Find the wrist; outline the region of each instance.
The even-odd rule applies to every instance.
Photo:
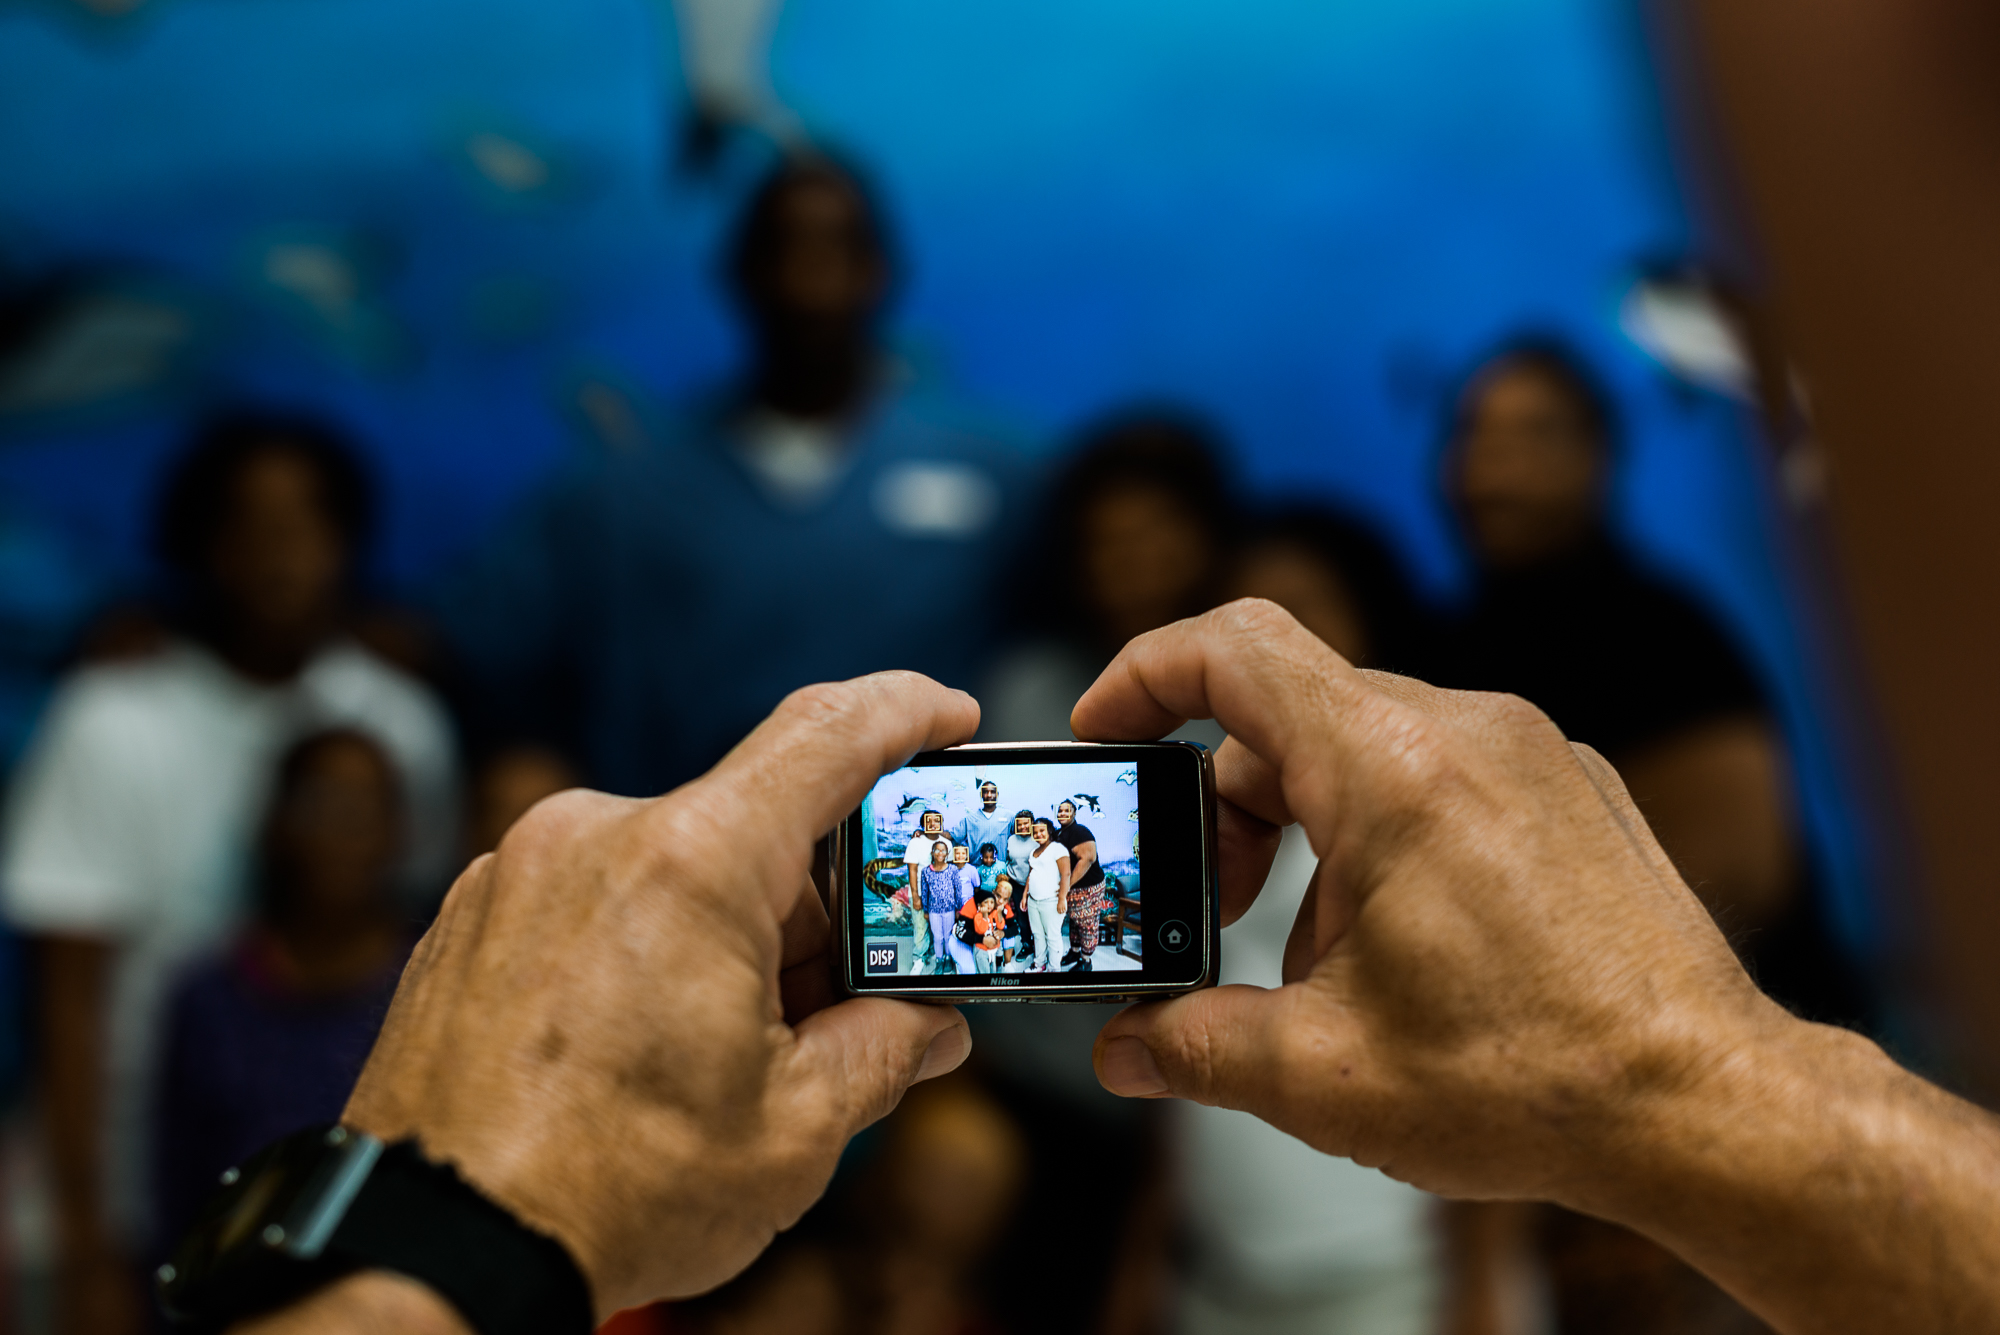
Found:
[[[431,1289],[415,1280],[386,1271],[367,1271],[345,1278],[314,1293],[286,1309],[231,1327],[229,1335],[345,1335],[349,1332],[399,1331],[404,1335],[472,1335],[454,1308]]]
[[[1809,1140],[1804,1129],[1844,1115],[1838,1105],[1846,1089],[1829,1087],[1828,1070],[1891,1066],[1873,1043],[1850,1032],[1803,1021],[1760,997],[1748,1014],[1684,1026],[1673,1041],[1661,1043],[1628,1070],[1625,1085],[1642,1087],[1637,1096],[1623,1099],[1629,1115],[1608,1123],[1608,1133],[1583,1166],[1569,1204],[1665,1241],[1701,1227],[1723,1195],[1757,1194],[1765,1178],[1780,1180],[1798,1171],[1797,1157]]]

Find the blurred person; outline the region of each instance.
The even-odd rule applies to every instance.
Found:
[[[225,956],[197,966],[176,990],[168,1007],[153,1138],[160,1258],[192,1220],[222,1171],[291,1130],[337,1120],[373,1041],[417,934],[397,902],[394,877],[405,834],[400,779],[383,747],[363,732],[343,729],[314,734],[293,745],[279,764],[258,848],[254,919]]]
[[[179,579],[173,604],[175,634],[155,653],[82,667],[59,685],[9,792],[0,857],[0,908],[38,943],[42,1113],[51,1161],[59,1261],[57,1300],[63,1330],[119,1335],[138,1321],[134,1263],[150,1238],[145,1129],[166,989],[175,970],[228,938],[247,905],[245,874],[274,763],[300,731],[343,724],[369,732],[397,761],[411,835],[396,881],[405,911],[415,910],[441,883],[451,857],[456,800],[453,734],[430,691],[342,636],[343,616],[373,512],[369,481],[349,448],[317,422],[289,417],[233,416],[208,425],[172,468],[158,504],[158,551]]]
[[[1075,803],[1066,800],[1057,804],[1056,814],[1058,825],[1055,837],[1070,853],[1067,906],[1070,929],[1070,946],[1064,957],[1066,964],[1081,972],[1092,972],[1099,936],[1099,927],[1106,903],[1103,891],[1104,877],[1093,832],[1077,821]]]
[[[1503,350],[1478,370],[1461,393],[1444,464],[1444,483],[1477,569],[1474,599],[1442,634],[1435,674],[1442,685],[1518,693],[1548,712],[1569,737],[1596,747],[1620,770],[1678,868],[1743,951],[1765,989],[1812,1019],[1865,1027],[1873,1016],[1869,989],[1828,930],[1789,788],[1789,762],[1765,689],[1730,633],[1690,595],[1641,567],[1608,528],[1604,507],[1616,455],[1617,418],[1611,400],[1579,358],[1554,342],[1526,341]]]
[[[1049,489],[1024,576],[1035,586],[1064,589],[1063,613],[1040,638],[999,657],[982,688],[982,741],[1027,741],[1069,737],[1068,711],[1118,648],[1134,636],[1207,608],[1216,599],[1222,560],[1235,527],[1235,512],[1221,444],[1207,426],[1184,413],[1148,409],[1119,414],[1086,433],[1073,458]]]
[[[1226,443],[1199,415],[1181,408],[1142,405],[1115,412],[1084,428],[1059,475],[1044,487],[1021,567],[1010,573],[1009,587],[1056,591],[1058,614],[1015,626],[1005,652],[995,656],[979,689],[981,742],[1067,739],[1071,708],[1129,637],[1208,608],[1215,600],[1239,520]],[[1162,1171],[1157,1110],[1108,1099],[1094,1081],[1079,1076],[1097,1031],[1119,1008],[1109,1004],[1056,1007],[984,1006],[971,1012],[978,1043],[1005,1096],[1032,1128],[1048,1117],[1072,1129],[1071,1140],[1097,1146],[1102,1169],[1096,1191],[1110,1238],[1102,1266],[1036,1271],[1024,1288],[1024,1303],[1062,1330],[1095,1332],[1101,1323],[1146,1310],[1166,1240],[1155,1228],[1166,1208],[1152,1193]],[[1068,887],[1037,900],[1038,878],[1023,877],[1024,968],[1061,969],[1069,947],[1062,930],[1071,906]],[[1035,1140],[1034,1173],[1062,1191],[1071,1149]],[[1219,746],[1221,730],[1205,719],[1177,728],[1174,737]]]
[[[998,860],[996,846],[991,842],[981,845],[979,852],[979,861],[975,864],[981,889],[995,889],[1004,872]]]
[[[1187,1247],[1176,1326],[1188,1335],[1484,1335],[1477,1327],[1447,1325],[1446,1295],[1465,1287],[1468,1310],[1491,1312],[1503,1254],[1480,1254],[1482,1268],[1455,1274],[1440,1235],[1442,1201],[1371,1168],[1321,1153],[1246,1113],[1188,1102],[1173,1104],[1170,1121]],[[1264,597],[1276,603],[1352,664],[1380,667],[1411,651],[1417,617],[1400,564],[1387,545],[1362,525],[1324,506],[1295,506],[1256,518],[1231,560],[1225,586],[1231,597]],[[1222,983],[1279,987],[1285,950],[1319,864],[1301,827],[1285,828],[1275,861],[1255,904],[1222,933]]]
[[[858,173],[823,156],[797,156],[777,167],[748,200],[730,243],[725,280],[749,336],[749,363],[730,384],[678,411],[661,411],[593,381],[590,401],[622,425],[598,452],[580,460],[529,502],[439,589],[439,620],[463,678],[474,733],[495,746],[536,740],[575,757],[589,783],[631,796],[660,793],[704,770],[795,686],[879,668],[908,667],[964,683],[991,649],[999,619],[972,618],[949,634],[910,638],[886,627],[901,616],[883,597],[917,570],[939,588],[981,590],[1010,559],[1011,529],[998,521],[1025,504],[1026,456],[985,418],[903,373],[885,353],[881,331],[896,273],[884,218]]]
[[[1618,770],[1663,846],[1769,994],[1809,1019],[1866,1029],[1873,1017],[1868,986],[1828,929],[1793,805],[1785,746],[1762,685],[1730,633],[1690,595],[1643,568],[1609,530],[1605,509],[1617,448],[1617,415],[1609,397],[1579,357],[1556,342],[1531,339],[1500,350],[1473,374],[1458,399],[1442,477],[1478,573],[1472,604],[1443,630],[1434,677],[1441,685],[1516,693],[1544,709],[1570,739],[1593,746]],[[1613,1226],[1551,1210],[1532,1209],[1524,1229],[1549,1268],[1559,1335],[1611,1331],[1733,1331],[1749,1319],[1699,1274],[1657,1246]]]
[[[578,775],[567,759],[545,747],[512,747],[499,752],[479,767],[470,786],[465,853],[466,861],[497,848],[508,829],[540,800],[579,785]]]
[[[1421,615],[1401,562],[1384,540],[1367,525],[1325,505],[1290,505],[1257,516],[1231,559],[1225,583],[1226,598],[1259,597],[1277,603],[1355,666],[1394,670],[1422,652]]]
[[[650,1329],[628,1317],[629,1332],[621,1329],[617,1335],[770,1335],[861,1335],[856,1325],[850,1279],[841,1272],[845,1258],[834,1249],[796,1229],[780,1236],[743,1274],[703,1297],[666,1305]]]
[[[1021,1195],[1027,1165],[1023,1131],[1005,1108],[973,1078],[959,1074],[913,1088],[882,1126],[882,1149],[866,1175],[855,1184],[856,1207],[868,1242],[873,1293],[860,1326],[872,1335],[973,1335],[994,1329],[998,1313],[1018,1298],[1008,1275],[1062,1262],[1053,1250],[1040,1252],[1007,1227],[1017,1202],[1034,1209]]]

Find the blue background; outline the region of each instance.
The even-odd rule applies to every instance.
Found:
[[[1253,488],[1342,498],[1390,527],[1434,595],[1449,596],[1460,574],[1432,486],[1441,393],[1481,347],[1524,324],[1564,331],[1597,357],[1625,400],[1631,438],[1618,498],[1620,522],[1643,553],[1704,591],[1781,689],[1815,838],[1834,873],[1843,927],[1867,937],[1866,855],[1767,517],[1745,421],[1734,406],[1673,384],[1615,332],[1614,306],[1639,266],[1691,246],[1633,7],[1610,0],[1145,0],[792,0],[775,37],[773,83],[811,129],[874,169],[909,255],[896,336],[914,363],[1056,443],[1081,417],[1130,398],[1168,396],[1206,408],[1231,432]],[[675,395],[724,373],[739,346],[713,281],[714,242],[757,163],[740,152],[709,182],[670,169],[682,93],[674,36],[640,0],[154,0],[123,21],[94,21],[68,0],[0,3],[0,264],[26,278],[72,265],[185,312],[197,336],[164,385],[114,402],[0,419],[4,507],[77,556],[101,588],[142,576],[142,512],[161,458],[194,407],[233,394],[320,406],[364,436],[386,478],[391,511],[379,574],[393,586],[424,579],[573,446],[568,396],[592,375]],[[357,286],[335,317],[270,279],[271,248],[303,245],[342,257]],[[534,188],[506,190],[478,170],[471,147],[485,134],[526,149],[547,171]]]

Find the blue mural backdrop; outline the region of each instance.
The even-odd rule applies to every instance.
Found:
[[[1028,765],[905,767],[882,777],[863,801],[864,859],[900,855],[928,810],[941,813],[945,833],[951,833],[967,815],[981,809],[980,785],[990,780],[1000,789],[996,811],[1007,816],[1026,810],[1039,819],[1056,820],[1058,804],[1069,802],[1076,808],[1075,820],[1091,830],[1098,845],[1100,864],[1110,871],[1139,862],[1141,813],[1137,771],[1132,765],[1093,762]]]
[[[874,170],[908,260],[896,329],[908,359],[1055,444],[1084,416],[1136,397],[1171,397],[1208,411],[1233,437],[1250,488],[1336,497],[1381,520],[1440,598],[1461,578],[1433,485],[1442,394],[1481,348],[1524,325],[1563,332],[1595,356],[1624,401],[1630,430],[1617,500],[1619,522],[1643,553],[1708,596],[1775,682],[1801,764],[1802,798],[1850,937],[1869,935],[1864,843],[1828,738],[1826,696],[1809,667],[1738,406],[1673,382],[1616,331],[1618,299],[1642,265],[1686,253],[1690,226],[1673,184],[1633,6],[1608,0],[1411,0],[1392,6],[1321,0],[789,0],[771,34],[769,83],[804,128]],[[717,237],[762,158],[739,143],[699,178],[674,167],[687,99],[671,5],[635,0],[153,0],[111,20],[72,0],[0,3],[0,279],[59,293],[68,323],[13,359],[0,383],[0,516],[86,561],[103,587],[143,575],[143,511],[164,452],[197,408],[230,395],[319,406],[362,435],[388,483],[389,518],[378,574],[393,586],[424,580],[573,448],[579,388],[602,376],[672,399],[727,373],[739,344],[713,278]]]

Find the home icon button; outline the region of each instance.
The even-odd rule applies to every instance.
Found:
[[[1184,950],[1192,943],[1193,935],[1189,928],[1179,920],[1169,920],[1160,927],[1158,939],[1162,948],[1171,953],[1178,953]]]

